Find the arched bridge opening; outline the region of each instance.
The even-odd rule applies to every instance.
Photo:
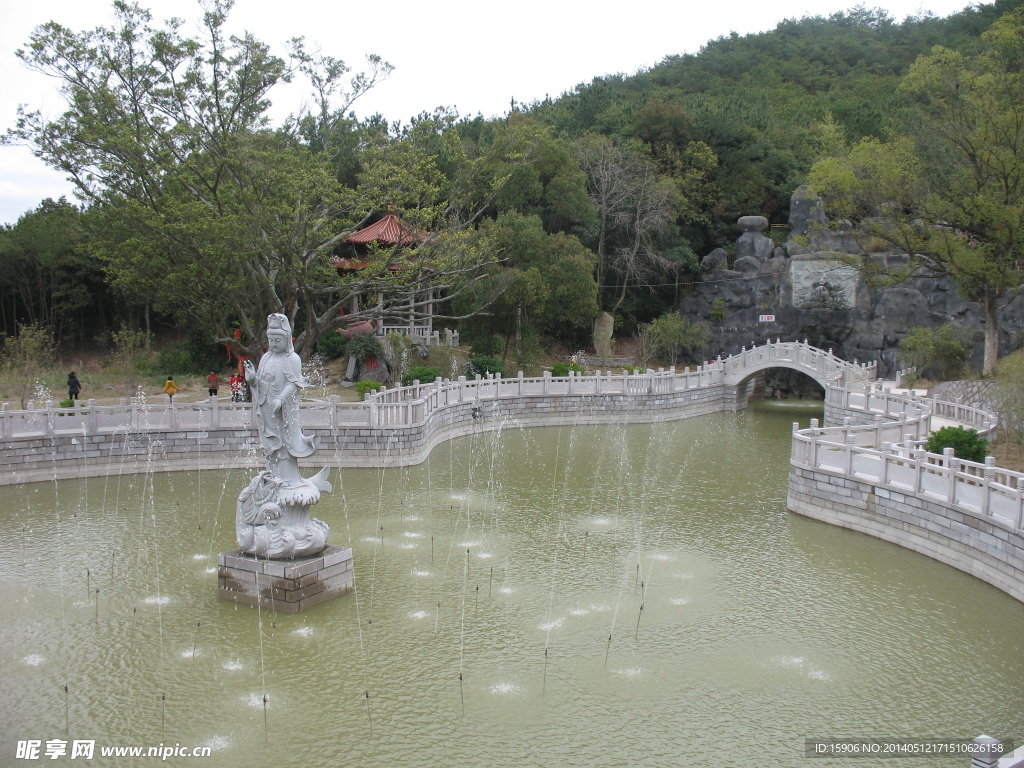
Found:
[[[824,401],[826,389],[819,380],[798,366],[773,365],[760,368],[752,372],[740,382],[739,391],[747,391],[748,399],[794,399]]]

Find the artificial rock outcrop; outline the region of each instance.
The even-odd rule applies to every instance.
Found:
[[[936,328],[949,321],[981,338],[985,325],[982,305],[964,299],[950,280],[922,277],[913,278],[899,285],[885,287],[871,286],[843,257],[860,252],[860,245],[847,229],[828,229],[822,202],[805,185],[792,195],[789,239],[778,247],[764,232],[769,224],[763,216],[746,216],[739,219],[740,235],[731,269],[724,249],[716,249],[702,260],[702,273],[693,293],[681,301],[679,309],[684,316],[706,320],[713,328],[712,342],[705,351],[708,357],[729,353],[772,339],[803,340],[849,360],[878,361],[880,377],[891,377],[900,367],[898,343],[910,329],[920,326]],[[999,306],[1001,354],[1018,346],[1024,337],[1024,291],[1011,292]],[[884,268],[906,265],[906,254],[879,253],[872,256]],[[982,344],[977,343],[972,364],[981,368]]]

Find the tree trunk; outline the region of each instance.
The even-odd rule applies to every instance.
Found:
[[[992,291],[986,291],[984,296],[985,318],[984,355],[982,375],[989,376],[994,373],[996,363],[998,359],[999,332],[996,313],[996,294]]]
[[[522,354],[521,348],[522,330],[522,306],[518,306],[516,313],[515,342],[515,352],[518,360]]]

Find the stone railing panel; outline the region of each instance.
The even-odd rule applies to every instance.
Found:
[[[936,416],[978,428],[980,433],[990,435],[995,431],[994,414],[978,407],[919,398],[912,395],[897,396],[836,388],[829,392],[829,404],[861,411],[865,417],[881,415],[894,420],[866,425],[846,425],[798,430],[794,424],[791,464],[849,475],[882,487],[922,495],[968,512],[994,518],[1019,530],[1024,516],[1021,490],[1024,486],[1024,474],[994,467],[994,458],[983,464],[954,458],[950,449],[943,455],[928,453],[920,448],[931,429],[931,419]]]

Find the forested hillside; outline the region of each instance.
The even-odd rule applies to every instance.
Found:
[[[338,327],[373,311],[381,291],[408,298],[433,282],[439,324],[458,325],[468,339],[500,335],[507,352],[523,359],[549,339],[585,345],[594,316],[608,310],[626,332],[674,307],[708,250],[734,242],[738,216],[757,214],[784,225],[790,196],[819,160],[842,154],[865,138],[883,140],[903,130],[907,101],[899,89],[913,63],[940,45],[969,57],[984,47],[982,32],[1024,0],[999,0],[944,18],[926,16],[899,21],[862,6],[832,16],[787,20],[765,34],[720,37],[693,55],[672,55],[643,73],[599,77],[559,97],[515,107],[501,119],[463,117],[443,108],[400,125],[380,115],[357,121],[348,106],[390,68],[379,60],[351,80],[340,60],[293,50],[290,65],[255,39],[226,41],[221,30],[229,5],[214,3],[197,38],[145,29],[146,15],[122,9],[120,34],[75,33],[56,24],[40,27],[23,56],[26,65],[61,79],[71,106],[53,123],[28,110],[6,138],[30,144],[46,162],[77,180],[83,208],[47,201],[0,234],[0,321],[9,336],[22,324],[36,324],[78,343],[156,313],[251,354],[258,350],[265,314],[281,310],[293,318],[298,350],[305,356]],[[373,252],[368,270],[338,274],[333,259],[348,255],[343,236],[383,216],[389,202],[410,225],[431,233],[414,267],[398,253]],[[308,77],[314,106],[277,127],[265,120],[274,83],[294,74]]]
[[[600,77],[557,99],[531,105],[526,112],[564,137],[576,138],[589,132],[636,141],[670,173],[674,161],[692,141],[705,143],[714,153],[718,164],[707,180],[712,186],[704,226],[686,229],[690,244],[701,254],[734,238],[735,218],[748,214],[766,215],[774,223],[785,223],[789,198],[816,159],[828,154],[837,139],[852,143],[865,136],[883,137],[902,108],[895,91],[914,60],[938,45],[969,52],[978,46],[980,34],[999,16],[1020,6],[1022,0],[1001,0],[993,4],[980,4],[946,18],[927,16],[897,21],[882,11],[859,7],[830,16],[787,20],[771,31],[755,35],[719,37],[692,55],[670,55],[650,70],[633,76]]]

